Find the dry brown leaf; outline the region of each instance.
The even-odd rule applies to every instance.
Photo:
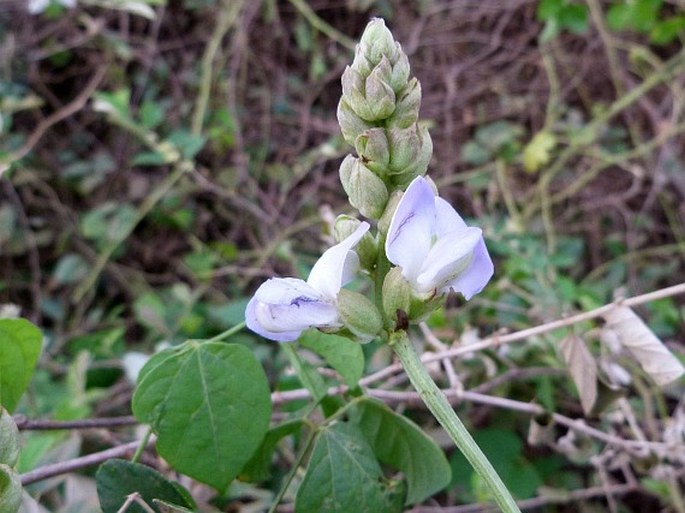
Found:
[[[578,391],[582,407],[586,415],[590,413],[597,398],[597,365],[595,359],[588,349],[583,339],[574,334],[570,334],[561,341],[559,345],[559,349]]]
[[[685,368],[680,362],[643,321],[635,314],[631,308],[624,306],[617,306],[604,316],[609,328],[616,332],[623,346],[627,348],[631,355],[659,386],[664,386],[682,376],[685,372]]]

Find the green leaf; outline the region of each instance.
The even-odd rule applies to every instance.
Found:
[[[394,412],[382,403],[371,399],[365,399],[354,408],[351,416],[369,442],[374,452],[380,461],[402,472],[407,480],[407,491],[406,504],[413,504],[421,501],[447,486],[451,478],[451,468],[441,448],[415,424],[405,417]]]
[[[67,253],[61,257],[56,265],[52,275],[55,284],[60,285],[77,283],[87,275],[90,265],[81,255],[74,253]]]
[[[19,475],[12,468],[7,465],[0,463],[0,513],[18,513],[22,500],[22,487]]]
[[[651,42],[655,44],[667,44],[674,40],[677,36],[685,31],[685,16],[682,15],[673,17],[657,22],[651,30],[649,36]]]
[[[326,334],[317,330],[308,330],[297,340],[302,346],[313,351],[323,357],[326,362],[340,374],[346,384],[352,388],[356,386],[359,379],[362,377],[364,369],[364,356],[362,348],[360,344],[347,338],[331,334]]]
[[[302,384],[308,389],[317,403],[322,401],[327,397],[328,388],[322,376],[319,374],[314,366],[299,356],[291,344],[284,344],[279,347],[287,354],[289,360]]]
[[[159,102],[147,100],[142,103],[139,113],[141,122],[147,129],[155,129],[164,119],[165,113],[165,109]]]
[[[190,494],[179,492],[178,485],[169,481],[161,474],[155,470],[144,465],[120,459],[112,459],[102,464],[96,474],[97,491],[103,513],[117,513],[126,501],[128,495],[137,492],[145,503],[158,513],[163,513],[154,501],[160,500],[183,507],[192,509],[196,506],[188,499]],[[147,513],[142,506],[134,502],[126,509],[127,513]]]
[[[524,499],[534,496],[538,488],[542,483],[542,478],[533,465],[522,455],[523,445],[518,435],[510,430],[503,428],[487,428],[474,432],[474,439],[491,463],[515,498]],[[463,477],[469,476],[476,497],[487,498],[489,494],[484,483],[473,470],[461,453],[455,452],[451,459],[454,473]],[[470,497],[466,500],[473,500],[474,497]]]
[[[30,381],[41,351],[42,341],[42,333],[38,328],[25,319],[0,319],[0,402],[10,413],[14,410]]]
[[[122,240],[127,236],[135,223],[137,215],[136,210],[132,205],[126,203],[106,202],[93,210],[85,214],[81,221],[81,230],[84,237],[101,242]]]
[[[358,428],[354,425],[342,422],[338,422],[320,432],[310,459],[307,471],[297,493],[295,505],[295,513],[327,512],[348,513],[386,513],[401,512],[403,495],[395,483],[386,483],[379,464],[373,456],[373,451]]]
[[[169,163],[168,156],[156,151],[144,151],[136,154],[133,158],[130,165],[137,166],[160,166],[165,165]]]
[[[607,12],[607,25],[614,30],[618,30],[631,29],[640,32],[648,32],[655,25],[662,4],[662,0],[634,0],[629,2],[622,2],[612,5]]]
[[[542,131],[537,133],[524,149],[523,154],[523,162],[525,170],[531,173],[536,172],[542,166],[547,164],[550,159],[550,153],[554,148],[556,144],[556,139],[554,135],[546,131]]]
[[[192,159],[202,148],[206,141],[204,137],[192,134],[190,132],[183,130],[176,130],[166,139],[177,148],[185,159]]]
[[[152,357],[141,371],[132,401],[133,413],[139,421],[149,423],[158,437],[156,450],[176,469],[223,492],[260,446],[268,427],[271,414],[271,401],[269,388],[263,369],[249,350],[242,345],[211,342],[188,341],[179,347],[163,351]]]
[[[481,165],[487,162],[491,159],[492,155],[491,151],[478,143],[474,141],[468,141],[462,146],[461,155],[462,160],[466,163],[474,165]]]
[[[270,470],[273,454],[277,445],[282,439],[299,431],[304,424],[302,419],[294,419],[283,423],[270,429],[267,433],[260,447],[243,469],[240,475],[240,479],[251,482],[256,482],[265,480],[270,477]]]

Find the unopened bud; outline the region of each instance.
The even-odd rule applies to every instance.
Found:
[[[413,125],[412,127],[404,129],[396,128],[392,128],[387,131],[391,154],[389,165],[391,173],[396,174],[402,173],[405,169],[414,164],[420,152],[422,143],[417,125]]]
[[[402,190],[395,190],[390,196],[386,205],[385,209],[383,213],[378,221],[377,225],[379,233],[383,235],[387,234],[391,222],[400,200],[402,195]]]
[[[355,157],[348,155],[341,164],[340,171],[340,177],[343,187],[349,198],[350,204],[356,208],[366,217],[373,219],[378,219],[383,212],[388,199],[388,193],[387,188],[383,181],[370,170],[366,167]]]
[[[354,145],[357,138],[361,133],[373,126],[372,124],[365,121],[358,116],[343,96],[338,105],[337,116],[341,131],[346,142],[351,145]]]
[[[383,326],[381,316],[376,307],[368,298],[361,294],[344,289],[341,289],[337,297],[338,313],[346,328],[364,342],[369,341],[379,334]]]
[[[383,120],[391,116],[395,110],[396,96],[389,82],[391,70],[389,62],[384,56],[380,63],[371,72],[365,82],[365,105],[364,113],[357,110],[354,104],[351,105],[364,120],[371,121]]]
[[[22,487],[19,475],[9,466],[5,464],[0,464],[0,513],[17,513],[22,501]]]
[[[393,175],[393,185],[403,188],[416,177],[425,174],[432,155],[432,141],[426,127],[416,125],[407,129],[391,129],[387,130],[391,154],[389,166],[391,175]]]
[[[404,88],[402,91],[397,94],[396,108],[392,115],[388,120],[388,126],[403,129],[411,127],[418,119],[421,100],[421,89],[419,81],[414,77]]]
[[[385,314],[390,323],[394,325],[399,310],[407,315],[410,309],[412,289],[410,284],[402,274],[400,267],[394,267],[387,273],[382,286],[382,301]],[[390,326],[391,330],[394,327]]]
[[[398,49],[391,32],[385,25],[384,19],[379,18],[373,18],[367,25],[360,39],[359,45],[363,50],[365,57],[374,64],[378,63],[385,54],[392,62],[396,61]]]
[[[389,81],[390,85],[396,93],[399,93],[406,88],[410,73],[410,67],[407,55],[403,52],[398,43],[399,52],[397,62],[393,63],[392,68],[392,72]]]
[[[377,256],[378,246],[374,237],[367,231],[354,249],[359,258],[361,268],[371,270],[375,264]],[[334,226],[334,238],[338,243],[344,240],[354,232],[361,223],[358,219],[345,215],[341,215],[336,218]]]
[[[355,144],[355,148],[360,158],[362,158],[366,166],[376,174],[382,176],[387,173],[387,168],[390,157],[388,140],[385,134],[385,129],[381,128],[373,128],[365,131],[357,137]]]
[[[11,467],[15,466],[18,460],[20,448],[19,443],[19,433],[16,425],[11,415],[4,409],[0,409],[0,463],[5,464]]]

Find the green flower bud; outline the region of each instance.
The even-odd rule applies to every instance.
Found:
[[[402,190],[395,190],[390,196],[383,213],[378,221],[377,225],[379,233],[385,236],[389,229],[390,224],[402,195]]]
[[[355,335],[363,342],[368,342],[377,336],[382,329],[382,319],[380,314],[375,305],[367,298],[361,294],[344,289],[341,289],[337,297],[338,313],[346,328]]]
[[[373,128],[365,131],[357,137],[355,144],[355,148],[359,156],[368,168],[376,174],[381,176],[386,173],[390,157],[388,140],[385,134],[385,129],[381,128]]]
[[[349,198],[350,204],[356,208],[366,217],[372,219],[376,219],[380,217],[383,212],[388,199],[388,192],[385,183],[355,157],[348,155],[341,164],[340,171],[340,177],[343,187]]]
[[[390,149],[390,158],[389,167],[392,174],[401,174],[413,171],[416,168],[423,168],[421,173],[416,174],[424,174],[428,163],[432,154],[432,142],[430,136],[426,127],[420,127],[416,124],[411,127],[406,129],[392,128],[387,131]]]
[[[340,243],[353,233],[354,233],[361,223],[361,221],[351,216],[342,214],[338,216],[335,220],[333,228],[333,233],[336,243]]]
[[[371,72],[366,79],[354,69],[348,66],[342,76],[343,97],[355,113],[365,121],[378,121],[388,117],[394,112],[396,97],[394,92],[388,83],[391,75],[391,67],[389,62],[384,56],[382,60]]]
[[[391,68],[390,64],[386,57],[383,57],[379,65],[375,67],[366,80],[365,87],[366,104],[368,111],[364,113],[356,111],[362,118],[368,121],[375,121],[385,119],[392,115],[395,109],[396,95],[389,83]]]
[[[394,267],[387,273],[382,286],[382,296],[383,310],[390,325],[388,329],[394,329],[397,318],[398,309],[406,314],[410,312],[412,289],[411,285],[402,274],[400,267]]]
[[[22,500],[22,487],[19,475],[9,466],[5,464],[0,464],[0,513],[17,513],[20,507]]]
[[[371,270],[376,262],[378,246],[374,237],[367,231],[355,248],[355,252],[359,258],[361,268]],[[336,218],[334,226],[334,238],[338,243],[344,240],[355,231],[361,222],[357,219],[346,215],[341,215]]]
[[[364,56],[375,65],[379,62],[383,56],[387,56],[393,63],[397,59],[398,47],[390,30],[386,27],[383,19],[379,18],[373,18],[367,25],[360,39],[359,46],[363,51]]]
[[[403,129],[409,128],[418,121],[421,99],[421,89],[419,81],[414,77],[397,96],[396,108],[392,115],[388,120],[388,126]]]
[[[351,145],[354,145],[357,137],[363,132],[373,126],[373,125],[363,120],[357,115],[343,96],[339,103],[337,111],[337,116],[341,131],[346,142]]]
[[[4,409],[0,409],[0,463],[5,464],[11,467],[15,466],[18,460],[20,448],[19,443],[19,433],[16,425],[11,415]]]
[[[410,67],[407,55],[403,52],[398,44],[399,53],[397,62],[393,63],[391,75],[389,81],[389,83],[396,94],[406,88],[410,73]]]

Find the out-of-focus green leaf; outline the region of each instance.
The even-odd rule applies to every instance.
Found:
[[[525,147],[523,153],[523,161],[524,167],[528,172],[533,173],[537,171],[549,162],[551,157],[550,153],[554,148],[556,144],[556,137],[552,134],[546,131],[542,131],[537,133],[529,143]]]
[[[14,411],[32,376],[41,351],[42,343],[42,333],[36,326],[24,319],[0,319],[0,404],[10,412]]]

